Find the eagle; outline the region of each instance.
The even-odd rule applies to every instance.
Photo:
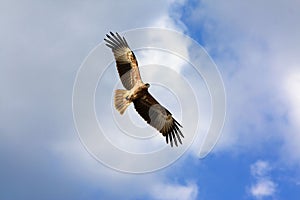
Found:
[[[181,137],[184,138],[184,136],[181,131],[179,127],[183,128],[172,116],[172,114],[164,107],[149,93],[148,89],[151,85],[148,83],[143,83],[140,74],[137,60],[133,52],[130,48],[125,38],[120,36],[117,32],[115,34],[110,31],[110,35],[106,34],[105,40],[106,44],[113,52],[116,63],[116,67],[122,84],[126,89],[116,89],[114,96],[114,105],[117,111],[122,115],[123,115],[128,106],[133,103],[135,109],[142,118],[149,124],[160,132],[166,139],[167,144],[170,142],[171,147],[173,147],[173,140],[176,146],[178,146],[177,139],[181,145],[182,144]]]

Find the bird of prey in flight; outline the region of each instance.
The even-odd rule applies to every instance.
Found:
[[[125,112],[126,108],[133,102],[135,109],[144,120],[153,127],[157,129],[166,139],[167,144],[170,140],[170,144],[173,148],[173,140],[176,146],[178,146],[178,142],[182,145],[181,137],[184,137],[179,127],[183,128],[172,116],[172,114],[164,107],[149,93],[148,89],[150,86],[150,84],[142,82],[140,74],[137,60],[133,52],[130,48],[126,40],[117,33],[110,32],[110,35],[106,34],[107,38],[104,39],[108,47],[112,49],[116,63],[117,70],[120,77],[122,83],[125,89],[116,89],[114,99],[114,104],[115,108],[119,111],[121,115]]]

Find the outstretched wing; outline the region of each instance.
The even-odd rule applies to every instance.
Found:
[[[146,122],[158,130],[162,135],[166,137],[166,142],[169,143],[169,139],[172,147],[173,145],[173,139],[174,141],[176,146],[178,146],[177,139],[181,145],[182,143],[180,136],[184,137],[180,129],[179,130],[179,126],[182,127],[172,116],[172,114],[165,108],[161,105],[159,103],[148,91],[141,97],[133,101],[135,109]]]
[[[129,47],[124,37],[123,38],[117,33],[115,34],[111,32],[109,33],[112,35],[106,34],[107,38],[103,39],[107,42],[106,45],[112,49],[116,62],[118,72],[122,83],[124,87],[128,90],[129,90],[134,87],[134,86],[137,82],[141,81],[141,79],[136,58],[134,54]]]

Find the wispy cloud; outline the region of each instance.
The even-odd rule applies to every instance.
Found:
[[[300,16],[295,8],[299,7],[299,1],[290,1],[286,3],[279,1],[259,1],[243,2],[234,0],[229,3],[221,1],[203,1],[197,4],[193,4],[186,12],[185,23],[195,28],[189,31],[196,36],[200,33],[203,44],[213,57],[219,66],[224,79],[228,99],[227,116],[223,136],[217,146],[218,150],[230,150],[238,152],[260,151],[267,142],[269,144],[282,139],[285,143],[277,148],[280,155],[279,159],[300,163],[300,154],[293,149],[299,149],[295,146],[300,141],[298,124],[300,118],[298,94],[294,88],[298,88],[299,66],[300,60],[296,53],[300,51],[299,44],[300,27],[295,25]],[[255,151],[253,145],[257,147]]]
[[[266,175],[271,169],[271,168],[268,162],[261,160],[259,160],[250,166],[251,174],[255,177],[262,177]]]
[[[159,176],[151,174],[136,179],[136,184],[132,184],[132,177],[114,171],[104,167],[92,158],[84,149],[77,136],[72,117],[72,103],[71,99],[74,79],[79,66],[90,50],[100,42],[108,31],[122,31],[130,29],[151,26],[166,27],[179,30],[183,29],[175,23],[169,15],[169,7],[174,1],[168,1],[145,2],[133,1],[129,3],[105,1],[78,2],[70,5],[63,2],[51,3],[29,1],[23,2],[3,1],[0,8],[2,15],[0,22],[1,27],[0,38],[2,48],[6,50],[1,53],[1,71],[0,75],[1,101],[0,105],[1,115],[0,156],[5,162],[0,168],[4,179],[9,181],[0,185],[6,188],[5,191],[1,190],[0,198],[18,199],[25,198],[33,199],[50,198],[48,187],[58,191],[55,199],[81,198],[88,199],[95,195],[114,199],[123,197],[133,198],[132,188],[138,188],[137,196],[147,193],[150,187],[140,187],[141,183],[158,184],[163,180],[167,185],[168,179],[163,171]],[[120,193],[116,194],[112,189],[116,187]],[[69,189],[60,190],[67,184]],[[12,187],[15,194],[11,194]],[[37,192],[32,188],[38,188]]]
[[[300,131],[299,133],[300,127],[300,95],[298,91],[300,87],[300,74],[299,65],[297,69],[289,70],[286,74],[285,78],[283,80],[283,84],[281,88],[283,92],[282,92],[286,98],[288,113],[289,120],[287,125],[287,129],[285,129],[284,139],[285,141],[282,154],[286,159],[285,160],[293,162],[300,164],[300,159],[299,155],[300,149],[299,145],[300,141]]]
[[[263,199],[264,197],[273,196],[276,192],[277,185],[276,184],[271,178],[269,175],[271,168],[269,162],[261,160],[259,160],[250,166],[251,175],[253,176],[253,177],[255,181],[248,189],[250,194],[257,199]]]

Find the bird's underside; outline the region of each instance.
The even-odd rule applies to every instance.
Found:
[[[144,120],[153,127],[157,129],[162,135],[166,137],[166,142],[171,144],[172,147],[174,142],[177,147],[178,143],[182,144],[181,137],[184,137],[179,127],[183,127],[172,117],[172,114],[157,101],[148,91],[150,85],[142,82],[138,66],[138,63],[134,54],[131,50],[126,40],[117,33],[115,34],[110,32],[104,40],[106,41],[106,45],[111,48],[115,58],[116,62],[117,69],[122,83],[126,90],[122,89],[118,89],[115,91],[114,102],[115,108],[119,111],[121,115],[125,112],[126,108],[133,102],[135,109]]]

